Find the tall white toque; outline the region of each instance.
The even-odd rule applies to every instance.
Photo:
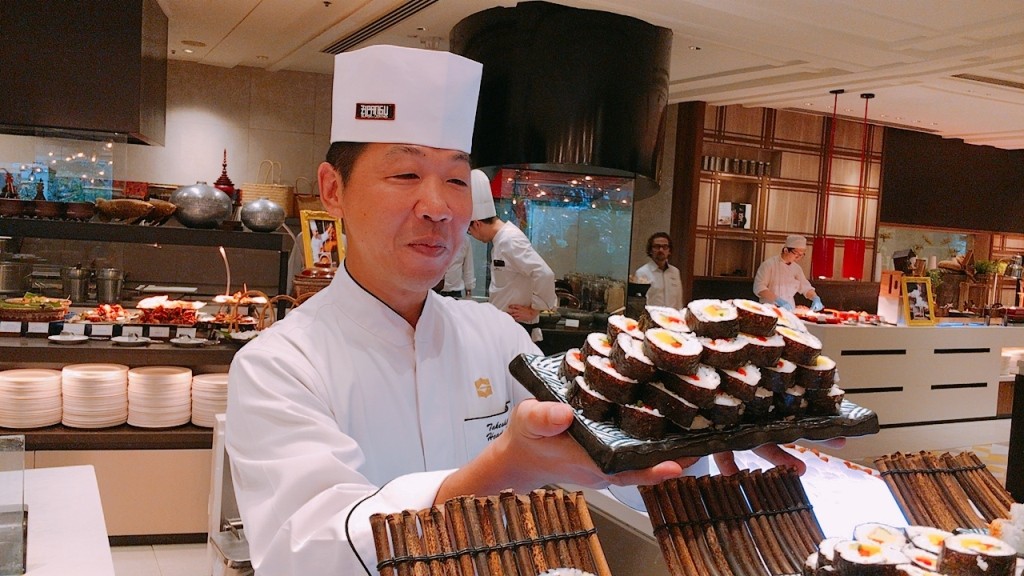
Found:
[[[491,217],[496,216],[496,212],[489,180],[485,173],[480,170],[472,170],[471,177],[473,204],[473,209],[471,217],[471,221],[480,220]]]
[[[336,55],[333,85],[331,142],[402,143],[471,152],[473,131],[483,66],[475,61],[447,52],[383,45],[379,45]]]

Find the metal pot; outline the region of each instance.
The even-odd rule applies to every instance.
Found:
[[[22,294],[30,289],[31,285],[31,276],[33,269],[32,262],[12,260],[0,260],[0,293],[7,294],[17,293]]]
[[[232,215],[233,204],[231,198],[223,192],[202,181],[195,184],[178,188],[170,196],[170,202],[178,206],[174,216],[184,225],[191,228],[215,228]]]
[[[256,232],[272,232],[276,230],[285,222],[286,212],[280,205],[266,198],[260,198],[254,201],[247,203],[241,208],[240,218],[245,227]]]

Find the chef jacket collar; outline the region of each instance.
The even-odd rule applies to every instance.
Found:
[[[358,283],[350,274],[343,262],[328,290],[337,287],[338,293],[334,301],[343,301],[348,303],[343,310],[346,315],[365,330],[396,346],[412,345],[416,330],[398,313]],[[418,324],[421,329],[433,324],[431,319],[441,297],[429,291]]]

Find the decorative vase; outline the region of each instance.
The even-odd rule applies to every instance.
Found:
[[[230,197],[222,191],[210,186],[205,182],[200,181],[195,184],[178,188],[170,195],[170,202],[177,206],[176,217],[184,226],[192,228],[216,228],[225,220],[231,216],[233,203]]]

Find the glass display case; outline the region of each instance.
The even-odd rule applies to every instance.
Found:
[[[502,220],[511,222],[523,231],[539,254],[553,270],[561,288],[571,288],[582,310],[611,311],[622,306],[628,274],[635,183],[633,178],[579,173],[505,168],[498,171],[492,181],[497,216]],[[474,250],[477,285],[476,294],[483,295],[489,282],[489,249],[480,249],[478,244]]]
[[[41,130],[35,135],[0,135],[0,170],[4,171],[3,196],[29,200],[44,200],[54,202],[94,202],[97,198],[110,199],[123,193],[123,183],[116,179],[115,172],[126,166],[127,148],[127,134],[88,133],[52,130]]]

